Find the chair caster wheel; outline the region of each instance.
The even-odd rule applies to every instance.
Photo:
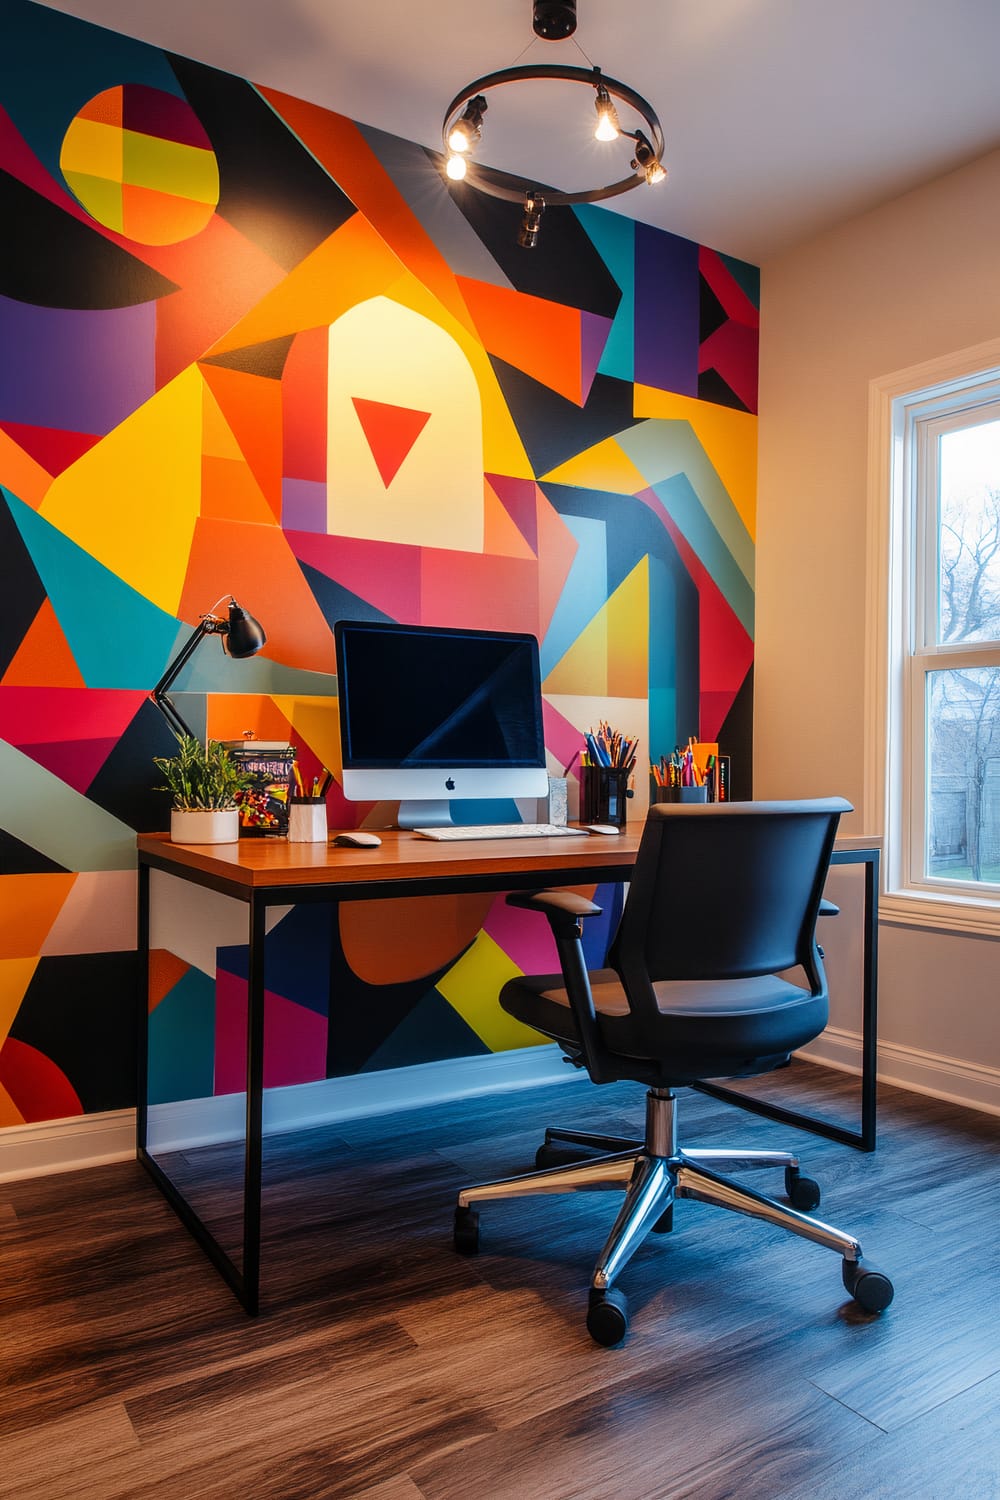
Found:
[[[595,1342],[606,1347],[614,1346],[624,1338],[629,1326],[627,1300],[625,1294],[617,1288],[612,1287],[606,1291],[591,1290],[586,1323],[588,1331]]]
[[[479,1213],[475,1209],[458,1207],[455,1213],[453,1236],[454,1248],[458,1253],[469,1256],[477,1254],[479,1250]]]
[[[820,1187],[816,1181],[808,1177],[802,1176],[798,1167],[785,1167],[785,1192],[789,1202],[793,1208],[801,1212],[809,1212],[819,1206],[821,1199]]]
[[[842,1264],[842,1277],[845,1288],[859,1305],[866,1311],[874,1313],[883,1311],[893,1301],[894,1289],[888,1277],[862,1259],[852,1262],[845,1259]]]

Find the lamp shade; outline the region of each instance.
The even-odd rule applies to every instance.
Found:
[[[266,635],[260,623],[232,599],[229,606],[229,618],[226,638],[229,656],[239,659],[250,657],[259,651],[266,642]]]

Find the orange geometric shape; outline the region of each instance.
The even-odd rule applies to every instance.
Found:
[[[201,466],[201,515],[217,519],[273,524],[275,520],[274,513],[250,469],[242,460],[204,457]]]
[[[202,516],[196,522],[178,613],[183,619],[194,623],[205,609],[205,602],[230,593],[263,622],[268,638],[263,654],[291,667],[327,672],[334,671],[332,630],[319,608],[280,527],[233,522]]]
[[[447,898],[419,897],[391,900],[344,902],[340,907],[340,932],[344,955],[355,974],[370,985],[402,982],[434,973],[454,960],[471,943],[485,920],[496,897],[489,893]],[[393,933],[392,943],[384,941],[387,930]]]
[[[2,680],[3,687],[25,686],[86,688],[86,684],[56,616],[50,600],[46,597],[8,666]]]
[[[472,333],[472,325],[454,275],[447,260],[395,184],[357,124],[346,117],[272,89],[258,86],[258,91],[360,210],[360,217],[410,271],[465,329]]]
[[[458,284],[480,337],[488,351],[578,405],[582,405],[580,312],[561,304],[503,287],[459,277]]]
[[[430,417],[430,413],[354,396],[352,401],[383,483],[387,489]]]
[[[156,302],[155,382],[158,389],[210,350],[214,340],[229,332],[285,278],[285,270],[216,213],[197,236],[168,246],[144,246],[142,260],[175,283],[178,289]],[[230,347],[240,347],[244,341],[237,338]]]
[[[282,452],[282,395],[278,381],[245,372],[206,365],[200,368],[206,384],[215,396],[243,459],[249,467],[272,512],[272,519],[279,519],[281,510]]]
[[[207,706],[207,734],[212,739],[226,741],[243,739],[248,730],[252,730],[254,738],[275,741],[288,741],[292,739],[291,725],[286,715],[269,695],[228,693],[210,694]]]
[[[150,1014],[190,969],[190,965],[169,950],[163,949],[150,949],[149,956],[148,1006]]]
[[[383,292],[400,278],[402,267],[397,257],[360,214],[355,214],[289,272],[281,273],[280,284],[250,305],[249,310],[209,347],[198,351],[200,356],[214,355],[330,323],[357,304]]]
[[[75,873],[48,873],[6,876],[4,883],[4,900],[0,907],[0,958],[24,957],[38,953],[65,899],[76,879]]]
[[[484,552],[493,555],[501,555],[535,559],[535,554],[506,507],[487,478],[484,482]]]
[[[26,504],[36,510],[40,509],[53,477],[15,441],[4,428],[0,426],[0,470],[3,474],[5,486]]]

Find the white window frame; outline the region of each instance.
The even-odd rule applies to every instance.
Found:
[[[868,554],[865,761],[866,825],[883,831],[881,917],[904,923],[1000,936],[1000,896],[961,883],[927,879],[923,867],[926,797],[924,680],[928,671],[997,663],[998,652],[993,644],[936,645],[937,617],[928,579],[937,577],[937,530],[936,439],[940,432],[968,424],[970,413],[1000,401],[1000,339],[872,381],[869,390]]]

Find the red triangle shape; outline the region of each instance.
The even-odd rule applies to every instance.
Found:
[[[99,441],[99,435],[88,434],[34,426],[12,422],[3,422],[2,427],[26,453],[44,468],[51,476],[56,477]]]
[[[352,401],[384,485],[389,486],[429,418],[430,413],[355,397]]]

